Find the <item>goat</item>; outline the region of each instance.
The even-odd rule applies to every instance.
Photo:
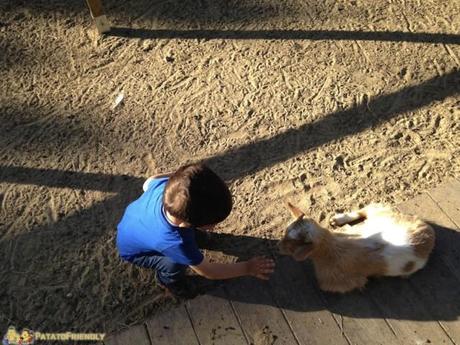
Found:
[[[295,220],[287,227],[284,237],[278,244],[281,254],[289,255],[299,262],[308,258],[312,259],[320,289],[327,291],[344,293],[356,289],[362,289],[370,276],[401,276],[406,277],[424,267],[434,246],[435,234],[431,226],[417,217],[400,213],[390,207],[380,204],[372,204],[355,212],[336,214],[330,221],[331,225],[344,227],[334,231],[326,229],[313,220],[306,217],[300,209],[288,203],[289,208]],[[353,226],[348,224],[359,220],[363,221]]]

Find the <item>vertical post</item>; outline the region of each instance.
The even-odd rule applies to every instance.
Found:
[[[97,29],[100,34],[110,31],[111,27],[111,25],[107,18],[103,13],[102,4],[102,0],[86,0],[88,6],[90,10],[92,18],[93,18]]]

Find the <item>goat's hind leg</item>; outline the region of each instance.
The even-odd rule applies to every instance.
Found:
[[[355,211],[344,213],[339,213],[333,216],[330,220],[330,224],[333,226],[342,226],[367,217],[366,209],[364,208],[357,211]]]

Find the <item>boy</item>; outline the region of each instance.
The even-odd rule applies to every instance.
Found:
[[[158,175],[150,178],[143,184],[144,194],[128,206],[118,227],[117,238],[117,245],[120,255],[123,259],[141,267],[156,269],[156,277],[160,286],[166,289],[175,296],[188,297],[194,294],[189,283],[185,278],[185,272],[188,265],[199,275],[209,279],[226,279],[248,275],[263,279],[268,279],[268,275],[273,272],[274,266],[273,260],[261,257],[256,257],[244,262],[226,264],[209,262],[198,249],[195,239],[195,228],[210,230],[225,219],[230,214],[232,207],[232,196],[226,184],[213,171],[203,164],[192,164],[181,167],[173,174]]]

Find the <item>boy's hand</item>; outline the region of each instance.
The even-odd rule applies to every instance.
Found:
[[[262,257],[254,257],[246,262],[247,264],[248,275],[256,277],[260,279],[267,280],[269,279],[269,275],[274,271],[275,264],[273,260],[268,258]]]

